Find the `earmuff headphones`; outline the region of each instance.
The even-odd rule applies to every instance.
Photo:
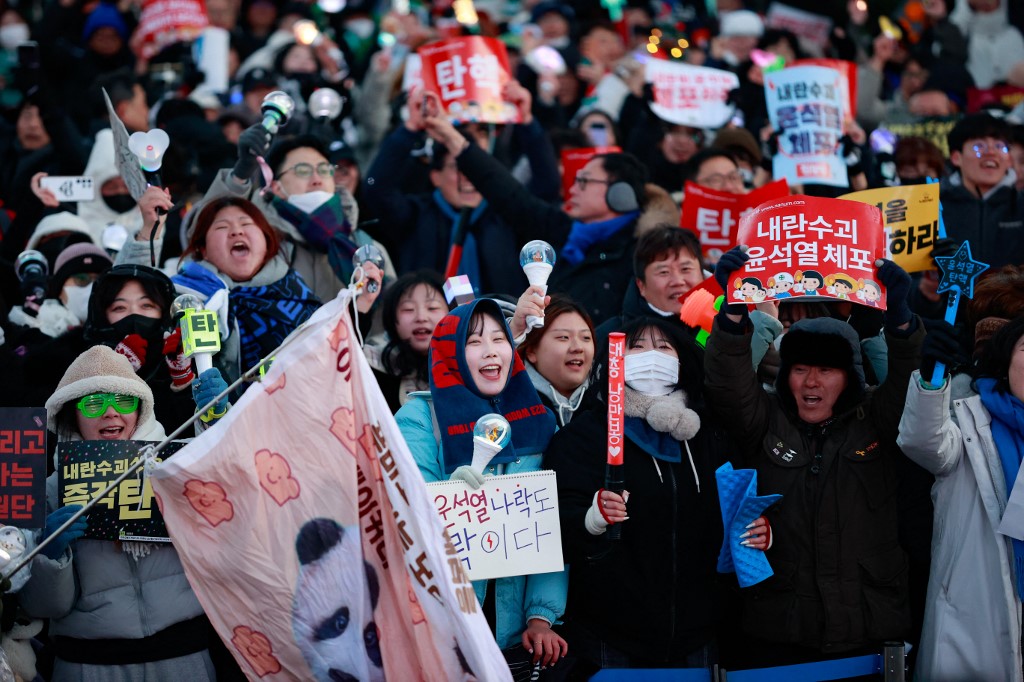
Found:
[[[639,210],[640,206],[635,190],[629,183],[622,181],[617,181],[608,185],[605,196],[606,203],[611,210],[621,214]]]

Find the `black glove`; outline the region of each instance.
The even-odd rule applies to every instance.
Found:
[[[739,245],[731,249],[722,255],[714,269],[714,277],[721,288],[726,295],[727,302],[729,298],[729,282],[735,272],[741,269],[749,259],[748,255]]]
[[[773,158],[778,152],[778,139],[781,134],[773,129],[767,140],[761,142],[762,154],[761,167],[770,173],[773,169]]]
[[[843,135],[840,139],[840,152],[848,171],[848,176],[854,176],[864,172],[863,159],[863,154],[861,149],[852,139],[849,135]]]
[[[243,180],[250,180],[258,168],[257,157],[266,157],[272,138],[270,133],[259,122],[247,129],[239,136],[238,145],[238,159],[232,171],[233,176]]]
[[[943,320],[931,321],[928,326],[927,333],[921,347],[921,377],[927,382],[931,382],[936,363],[941,361],[945,366],[947,375],[958,364],[961,353],[958,332],[954,326]]]
[[[939,269],[935,257],[952,257],[959,249],[961,244],[948,237],[944,237],[936,239],[931,251],[932,264],[935,269]]]
[[[887,289],[887,309],[884,317],[885,325],[890,328],[897,328],[911,321],[913,314],[908,304],[908,297],[910,293],[912,282],[910,275],[893,261],[885,259],[876,261],[878,281]]]

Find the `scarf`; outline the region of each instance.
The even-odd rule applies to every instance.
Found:
[[[563,427],[569,423],[581,404],[585,393],[590,384],[589,377],[567,398],[554,388],[551,384],[530,362],[526,361],[524,365],[534,387],[542,397],[547,397],[557,408],[557,421],[559,426]]]
[[[543,453],[556,428],[554,415],[542,403],[526,372],[522,360],[512,351],[512,366],[505,387],[498,396],[484,397],[472,382],[465,356],[466,342],[474,312],[485,310],[504,321],[499,305],[491,299],[478,299],[470,303],[457,307],[438,324],[431,341],[428,362],[430,369],[430,390],[440,433],[444,471],[449,474],[460,466],[470,464],[473,456],[473,429],[478,418],[488,413],[500,413],[510,422],[512,433],[511,443],[490,461],[495,464],[508,463],[520,456]],[[511,333],[503,321],[504,330],[511,346]]]
[[[636,444],[653,457],[668,462],[677,463],[681,462],[681,451],[680,442],[690,440],[700,429],[700,418],[696,412],[687,407],[685,392],[677,390],[666,396],[651,396],[625,386],[625,434]]]
[[[330,266],[341,281],[348,283],[354,270],[351,259],[358,246],[352,227],[345,216],[340,195],[334,194],[310,214],[285,200],[272,195],[271,202],[279,216],[295,227],[310,248],[319,253],[327,253]]]
[[[590,223],[584,223],[577,221],[573,223],[568,237],[559,257],[573,267],[581,262],[591,246],[610,238],[633,221],[639,216],[639,211],[632,211],[606,221]]]
[[[982,403],[992,417],[991,426],[992,435],[999,454],[1006,485],[1008,499],[1013,488],[1024,454],[1024,403],[1012,395],[996,390],[996,379],[984,378],[976,381]],[[1024,541],[1012,538],[1018,597],[1024,600]]]
[[[487,207],[487,203],[484,199],[471,213],[464,240],[462,254],[458,267],[457,274],[464,274],[469,278],[475,293],[479,295],[482,287],[478,245],[476,238],[470,228],[476,223]],[[460,211],[455,210],[442,196],[439,190],[435,190],[432,195],[433,200],[443,214],[451,220],[451,229],[449,233],[449,250],[453,244],[460,217]]]

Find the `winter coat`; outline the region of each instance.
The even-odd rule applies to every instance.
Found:
[[[783,494],[782,500],[766,512],[776,540],[767,554],[775,576],[744,591],[744,631],[764,640],[793,644],[833,654],[904,637],[910,627],[907,579],[907,556],[898,541],[898,471],[895,441],[909,377],[919,362],[919,348],[925,332],[919,321],[906,339],[887,332],[889,370],[886,383],[866,396],[858,334],[847,324],[827,318],[801,320],[792,327],[783,342],[783,359],[773,396],[762,388],[752,368],[750,340],[746,334],[727,333],[717,318],[705,352],[705,394],[719,419],[730,424],[743,465],[758,470],[758,494]],[[834,417],[813,426],[800,420],[788,382],[791,366],[785,361],[786,343],[798,328],[805,330],[808,345],[839,344],[850,347],[847,386],[835,404]]]
[[[956,173],[941,181],[940,190],[942,199],[943,217],[948,236],[958,242],[969,240],[973,259],[989,264],[992,271],[1008,264],[1019,264],[1024,262],[1024,195],[1015,188],[1015,175],[1012,170],[981,200],[964,186],[960,174]]]
[[[1010,538],[997,532],[1008,498],[1001,460],[992,436],[990,416],[978,395],[952,400],[949,382],[941,391],[922,388],[916,371],[909,387],[898,443],[908,457],[935,475],[932,497],[935,510],[931,566],[922,636],[916,666],[916,679],[940,682],[966,680],[1022,681],[1021,606],[1012,567],[1014,556]]]
[[[567,623],[578,625],[616,649],[632,657],[669,664],[712,641],[715,610],[714,590],[717,558],[723,538],[714,471],[722,463],[712,430],[705,424],[689,442],[692,466],[684,448],[680,464],[657,460],[626,437],[623,457],[625,487],[629,491],[628,520],[621,525],[621,539],[612,543],[605,534],[595,537],[586,530],[584,520],[598,490],[604,487],[607,440],[607,414],[600,408],[577,414],[567,426],[555,434],[545,455],[544,465],[557,473],[560,516],[564,555],[570,566],[569,604],[566,610]]]
[[[540,617],[554,624],[565,611],[568,571],[495,579],[496,641],[502,649],[510,648],[519,642],[530,618]],[[433,412],[432,399],[429,392],[418,392],[410,395],[411,400],[396,413],[396,422],[426,482],[445,481],[450,479],[444,472],[443,453]],[[499,475],[532,472],[542,470],[542,455],[524,455],[506,464],[491,465],[485,469],[484,475]],[[480,605],[485,602],[487,581],[474,581],[473,586]]]

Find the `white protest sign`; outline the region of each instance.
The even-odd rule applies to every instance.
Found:
[[[131,150],[129,146],[129,136],[125,126],[116,113],[107,92],[103,90],[104,99],[108,113],[113,136],[116,166],[127,187],[132,198],[138,201],[148,186],[140,166],[138,158]]]
[[[788,30],[794,34],[805,43],[819,50],[823,50],[829,41],[833,23],[829,17],[799,9],[777,2],[773,2],[767,12],[765,23],[768,28]]]
[[[648,59],[645,69],[645,80],[653,85],[654,99],[650,106],[653,113],[660,119],[676,125],[684,125],[699,128],[719,128],[725,125],[733,115],[733,108],[727,103],[729,92],[739,87],[738,75],[726,71],[659,59]]]
[[[564,568],[560,533],[556,477],[553,471],[540,471],[486,478],[480,489],[474,490],[462,481],[428,482],[427,487],[460,559],[471,580],[477,580],[560,571]]]

